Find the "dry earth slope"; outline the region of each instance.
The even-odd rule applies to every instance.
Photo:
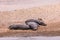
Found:
[[[56,35],[60,35],[60,4],[55,4],[57,5],[48,5],[37,7],[30,8],[26,9],[17,9],[13,11],[6,11],[0,12],[0,37],[3,36],[34,36],[32,35],[37,36],[41,35],[45,36],[43,35],[47,36],[47,35],[51,36]],[[9,25],[14,24],[24,24],[24,21],[28,19],[30,19],[31,18],[35,18],[33,19],[42,18],[44,20],[47,25],[48,26],[40,26],[37,31],[29,30],[10,30],[8,29]]]

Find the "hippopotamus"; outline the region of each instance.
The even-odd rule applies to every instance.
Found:
[[[17,24],[15,25],[11,25],[10,24],[9,29],[28,29],[31,28],[27,25],[25,25],[19,24],[20,25]]]
[[[34,22],[38,24],[39,25],[41,25],[46,26],[46,25],[42,19],[29,19],[24,22],[28,25],[29,22]]]
[[[28,29],[37,30],[40,24],[41,25],[46,26],[46,25],[42,19],[36,19],[38,20],[34,19],[28,19],[27,21],[26,19],[24,26],[23,24],[19,24],[18,26],[18,24],[14,25],[10,25],[9,28],[10,29]]]

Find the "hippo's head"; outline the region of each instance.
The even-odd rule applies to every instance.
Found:
[[[9,28],[10,29],[18,29],[18,26],[14,25],[10,25]]]
[[[46,26],[48,24],[44,24],[46,23],[40,18],[38,18],[39,22],[39,25]]]

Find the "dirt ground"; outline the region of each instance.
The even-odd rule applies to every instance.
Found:
[[[17,9],[13,11],[6,11],[0,12],[0,37],[9,36],[16,36],[14,37],[19,36],[26,36],[24,37],[29,36],[60,36],[60,5],[58,4],[54,5],[48,5],[44,6],[36,7],[25,9]],[[24,24],[24,21],[28,19],[32,19],[31,18],[37,19],[38,18],[42,18],[47,25],[48,26],[41,26],[38,28],[39,29],[35,31],[31,30],[10,30],[8,29],[9,25],[14,24]]]

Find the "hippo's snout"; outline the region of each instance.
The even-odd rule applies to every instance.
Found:
[[[43,22],[40,22],[40,25],[45,26],[46,26],[48,25]]]

